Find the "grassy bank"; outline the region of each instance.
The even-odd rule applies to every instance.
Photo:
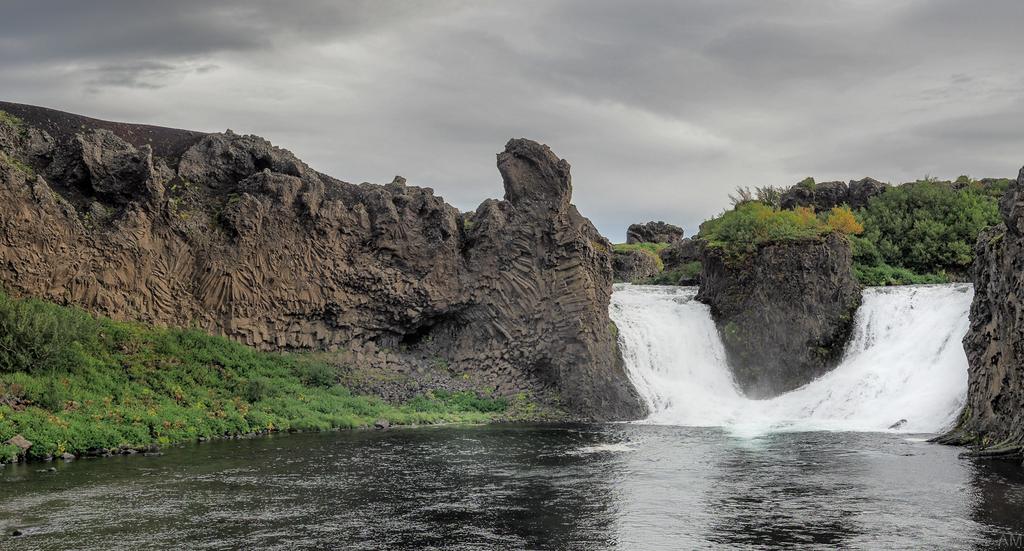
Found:
[[[27,454],[30,459],[65,453],[80,454],[91,450],[166,444],[196,439],[267,431],[320,430],[369,426],[381,418],[398,425],[449,422],[485,422],[504,415],[510,404],[503,399],[482,398],[471,392],[432,392],[418,397],[396,406],[373,397],[354,395],[338,383],[336,369],[320,359],[300,355],[263,353],[195,330],[162,329],[92,317],[81,310],[33,300],[15,300],[0,292],[0,443],[19,434],[33,443]],[[0,444],[0,461],[10,461],[18,448]]]

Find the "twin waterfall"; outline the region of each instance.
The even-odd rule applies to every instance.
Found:
[[[866,288],[856,319],[854,332],[838,368],[798,389],[769,400],[748,400],[734,384],[722,343],[707,306],[695,300],[696,287],[617,285],[612,297],[611,316],[619,330],[619,342],[630,377],[651,411],[647,423],[695,426],[722,426],[739,435],[755,435],[767,432],[819,430],[884,431],[897,424],[901,432],[934,433],[950,427],[961,410],[967,391],[967,358],[960,342],[969,327],[968,315],[974,290],[970,284]]]

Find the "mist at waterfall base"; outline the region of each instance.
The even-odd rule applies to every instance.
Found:
[[[899,431],[907,433],[937,433],[952,425],[964,404],[967,386],[967,358],[960,343],[969,326],[968,314],[974,290],[969,284],[867,288],[856,316],[854,331],[841,363],[832,371],[802,387],[772,399],[754,400],[746,398],[734,383],[723,346],[708,307],[695,299],[697,288],[618,285],[612,297],[611,314],[619,330],[620,345],[631,380],[648,404],[651,413],[645,423],[688,426],[721,426],[736,436],[754,436],[770,432],[830,430],[837,431]]]

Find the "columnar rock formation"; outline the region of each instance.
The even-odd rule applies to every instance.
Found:
[[[504,392],[535,391],[582,415],[598,418],[635,418],[643,410],[622,369],[607,309],[611,290],[610,245],[572,205],[569,165],[544,146],[527,140],[511,140],[497,161],[506,188],[505,201],[487,200],[472,214],[462,215],[427,188],[409,187],[401,177],[386,185],[348,184],[315,171],[291,154],[258,137],[224,133],[210,134],[105,122],[39,108],[0,103],[24,121],[0,121],[0,283],[14,293],[77,305],[107,316],[175,326],[196,326],[263,349],[348,349],[350,360],[392,362],[438,357],[457,372],[482,373]]]
[[[757,398],[771,397],[803,385],[833,368],[840,359],[853,325],[854,314],[860,302],[861,288],[851,272],[852,257],[849,242],[842,236],[833,234],[821,239],[781,242],[763,246],[751,254],[733,258],[721,248],[704,247],[702,251],[702,278],[698,299],[709,305],[721,333],[731,367],[738,382],[747,395]]]
[[[963,341],[969,363],[969,385],[967,401],[958,426],[941,441],[952,443],[973,445],[982,448],[984,454],[1021,456],[1024,452],[1024,186],[1024,185],[1024,168],[999,203],[1003,223],[982,233],[975,248],[976,257],[973,267],[975,293],[970,315],[971,326]]]

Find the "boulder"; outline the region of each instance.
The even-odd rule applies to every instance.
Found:
[[[846,182],[836,181],[817,183],[814,192],[814,206],[816,211],[825,211],[848,202],[849,188]]]
[[[23,437],[21,434],[17,434],[3,443],[9,445],[13,445],[19,449],[21,454],[23,455],[33,446],[32,442]]]
[[[849,194],[846,203],[854,210],[866,207],[870,199],[885,192],[890,186],[869,177],[858,180],[849,182]]]
[[[661,221],[652,221],[641,224],[633,224],[628,227],[627,232],[627,243],[631,244],[638,243],[673,243],[682,239],[685,231],[680,227]]]

